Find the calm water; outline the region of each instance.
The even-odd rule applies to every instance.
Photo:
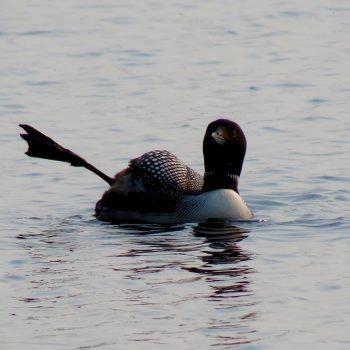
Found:
[[[349,117],[350,77],[350,2],[341,0],[279,1],[242,0],[212,1],[108,1],[86,0],[50,2],[40,0],[4,1],[0,16],[0,112],[2,131],[0,137],[2,176],[1,180],[0,291],[0,349],[237,349],[350,349],[350,343],[350,189],[350,121]],[[123,168],[130,159],[152,149],[169,149],[198,171],[202,171],[201,142],[207,123],[220,116],[230,117],[241,125],[248,139],[248,151],[239,189],[261,222],[234,223],[229,227],[188,225],[171,229],[115,226],[99,222],[92,217],[95,202],[106,188],[104,182],[85,170],[70,167],[65,164],[29,158],[22,154],[27,147],[18,136],[18,123],[29,123],[83,156],[110,175]]]

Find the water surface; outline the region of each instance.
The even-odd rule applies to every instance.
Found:
[[[350,6],[346,1],[226,1],[218,2],[208,1],[63,1],[49,4],[41,0],[5,2],[0,17],[0,115],[2,123],[0,142],[2,168],[0,246],[1,295],[0,346],[4,349],[209,349],[349,349],[350,308],[348,298],[350,294],[349,139],[350,44],[348,37]],[[117,226],[99,222],[92,216],[94,205],[106,188],[102,181],[86,171],[55,162],[28,158],[23,153],[27,147],[19,137],[18,122],[31,124],[78,153],[110,175],[126,166],[128,160],[152,149],[168,149],[198,171],[203,172],[201,144],[206,124],[223,115],[242,125],[248,140],[248,149],[239,190],[260,221],[231,223],[227,226],[190,224],[173,228]]]

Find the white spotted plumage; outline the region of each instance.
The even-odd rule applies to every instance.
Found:
[[[137,177],[142,181],[146,191],[157,193],[162,192],[168,193],[169,192],[182,194],[185,193],[197,194],[201,192],[203,184],[203,179],[201,175],[197,173],[187,166],[171,153],[167,151],[156,150],[146,153],[140,157],[132,160],[129,165],[130,168]]]

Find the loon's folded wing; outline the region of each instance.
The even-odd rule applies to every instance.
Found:
[[[101,199],[97,202],[95,210],[97,217],[102,218],[116,219],[126,216],[130,218],[136,217],[142,220],[142,214],[147,215],[150,213],[160,213],[171,214],[175,209],[182,198],[187,195],[197,195],[201,193],[203,185],[203,180],[202,176],[187,166],[171,153],[167,151],[152,151],[146,153],[140,157],[130,161],[129,167],[120,172],[115,176],[113,185],[103,194]]]
[[[162,193],[164,197],[168,194],[176,193],[180,195],[187,194],[197,194],[201,193],[203,185],[203,177],[199,174],[187,166],[174,155],[167,151],[161,151],[157,150],[148,152],[140,157],[130,161],[129,166],[136,178],[140,180],[144,186],[145,190],[151,192]]]

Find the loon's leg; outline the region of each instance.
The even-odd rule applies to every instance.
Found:
[[[27,142],[29,147],[27,152],[25,152],[28,156],[53,160],[66,162],[71,164],[73,166],[80,167],[84,167],[94,173],[100,177],[110,185],[114,182],[114,179],[108,176],[99,170],[89,163],[84,159],[75,153],[63,147],[47,136],[43,134],[34,128],[28,125],[24,124],[18,125],[25,130],[28,134],[19,134]]]

